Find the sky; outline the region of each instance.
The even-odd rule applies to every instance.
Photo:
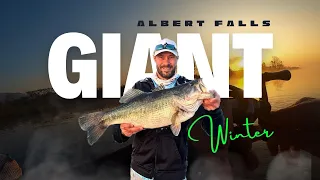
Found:
[[[167,37],[176,41],[177,33],[189,32],[200,33],[210,62],[211,56],[211,33],[263,32],[274,33],[274,44],[273,49],[263,51],[263,60],[267,62],[274,56],[278,56],[286,65],[299,66],[311,65],[320,67],[320,52],[318,48],[320,44],[320,35],[317,31],[320,27],[320,13],[317,9],[320,5],[320,1],[312,0],[284,0],[280,1],[276,0],[223,0],[202,1],[180,0],[145,1],[140,0],[130,1],[115,1],[107,0],[87,1],[83,0],[71,1],[58,0],[52,1],[35,1],[5,1],[0,7],[0,21],[1,25],[0,32],[1,63],[0,70],[0,92],[22,92],[51,87],[48,75],[48,57],[51,45],[58,36],[68,32],[77,32],[84,33],[92,39],[96,46],[97,52],[91,55],[81,56],[78,48],[70,48],[67,60],[69,72],[72,59],[97,59],[99,67],[102,57],[102,33],[121,33],[121,81],[125,82],[137,33],[161,33],[161,37]],[[258,22],[265,20],[271,20],[271,27],[214,27],[207,23],[202,27],[137,27],[138,20],[153,20],[157,23],[161,20],[203,20],[211,24],[214,20],[230,20],[247,22],[251,20]],[[241,56],[243,51],[231,50],[230,56]],[[69,77],[77,79],[77,74],[73,74]],[[101,66],[97,70],[101,75]],[[101,81],[100,75],[97,81]]]

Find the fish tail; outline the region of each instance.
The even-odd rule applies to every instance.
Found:
[[[108,127],[108,126],[105,125],[103,119],[104,113],[102,111],[91,113],[81,116],[78,121],[81,129],[87,132],[87,140],[90,146],[97,142],[100,137],[101,137]]]

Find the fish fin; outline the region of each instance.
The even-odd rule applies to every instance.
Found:
[[[87,131],[87,140],[89,145],[91,146],[98,141],[99,138],[103,135],[106,130],[108,126],[104,126],[102,120],[98,125],[94,126],[90,126]]]
[[[142,90],[131,88],[133,89],[128,90],[120,99],[119,102],[122,103],[126,103],[133,99],[134,98],[142,94],[147,93],[143,91],[140,91]]]
[[[178,118],[179,111],[176,111],[178,112],[174,113],[171,119],[172,124],[171,125],[170,127],[172,132],[175,136],[179,136],[178,135],[180,132],[181,128],[181,124]]]
[[[108,127],[103,124],[103,119],[102,119],[104,115],[105,114],[101,111],[98,112],[90,113],[84,115],[80,117],[79,118],[78,120],[80,127],[82,130],[87,132],[87,138],[89,145],[93,145],[103,134],[107,128]]]
[[[175,123],[177,124],[173,124],[170,126],[172,133],[176,136],[178,136],[180,132],[181,128],[181,123]]]
[[[151,91],[153,92],[163,90],[165,89],[165,86],[162,84],[161,84],[156,88]]]
[[[97,112],[96,112],[85,114],[79,117],[78,121],[81,129],[84,131],[87,131],[89,127],[93,125],[97,125],[101,122],[104,115],[104,112],[100,111],[99,111]]]

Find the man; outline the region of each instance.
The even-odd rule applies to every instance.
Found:
[[[191,122],[187,121],[182,124],[181,130],[178,136],[173,135],[169,127],[154,129],[143,130],[143,127],[136,127],[131,124],[114,125],[114,131],[113,135],[115,140],[120,143],[127,141],[131,136],[135,134],[132,145],[131,166],[131,180],[142,179],[168,180],[170,179],[179,180],[186,179],[186,174],[188,163],[187,159],[188,154],[187,133],[187,128],[190,123]],[[154,59],[157,67],[157,71],[152,77],[139,81],[132,87],[146,92],[150,92],[161,84],[165,86],[166,89],[191,81],[176,73],[178,57],[178,54],[175,41],[163,38],[155,48],[154,53]],[[204,114],[211,115],[215,124],[224,122],[224,118],[222,110],[219,108],[220,104],[220,98],[218,94],[213,91],[211,92],[215,94],[215,98],[203,100],[203,105],[201,105],[194,117],[199,117]],[[202,126],[206,133],[210,135],[210,123],[208,119],[202,120]]]

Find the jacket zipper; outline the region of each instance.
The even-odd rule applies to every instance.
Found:
[[[157,155],[158,143],[159,145],[158,140],[159,140],[158,137],[158,133],[156,129],[157,134],[156,135],[156,142],[155,155],[155,159],[154,172],[155,172],[154,177],[157,172]]]

